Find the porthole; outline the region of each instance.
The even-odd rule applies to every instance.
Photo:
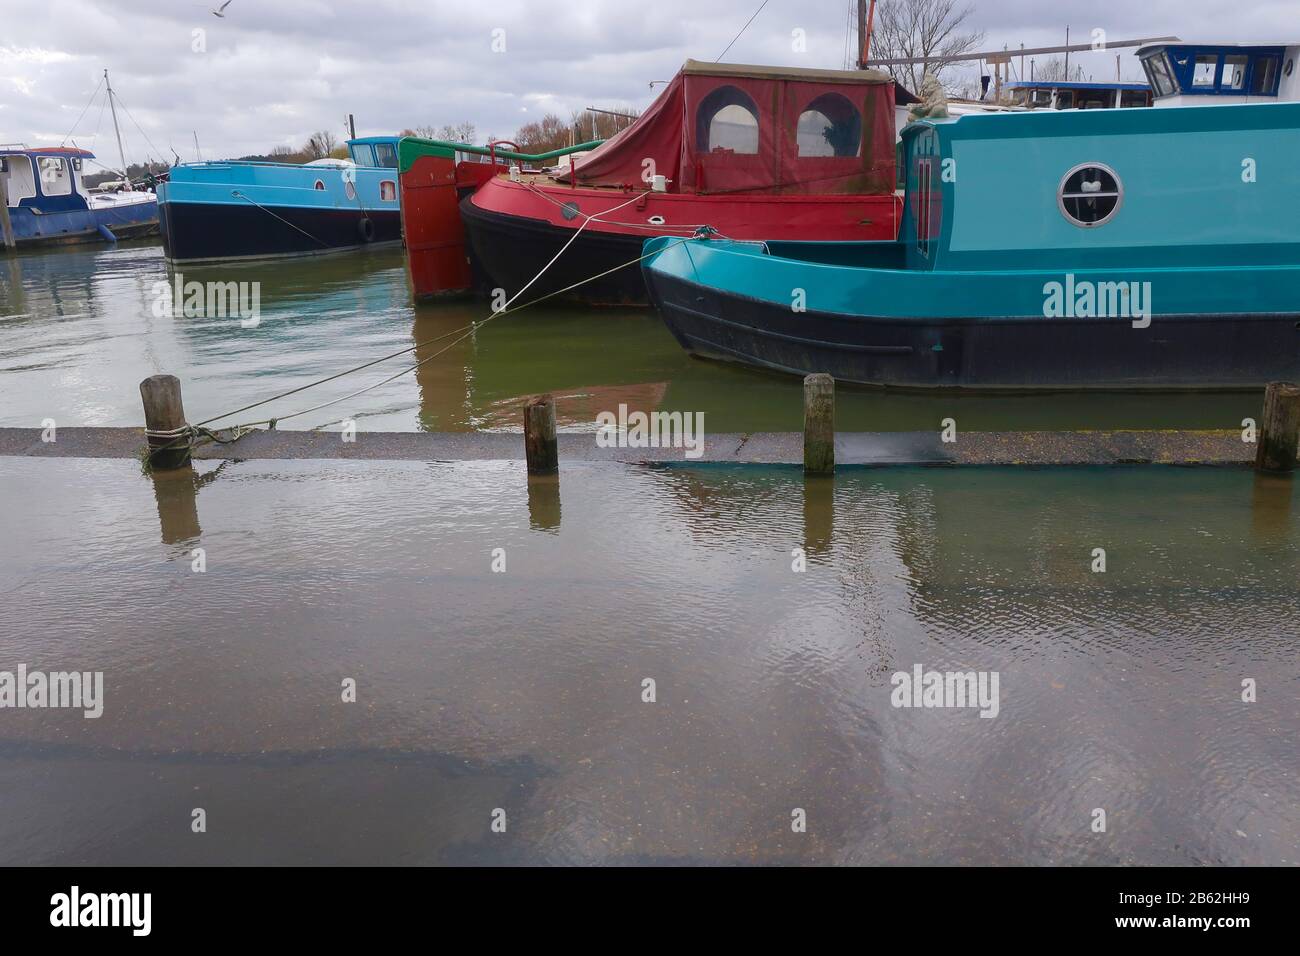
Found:
[[[1123,188],[1120,179],[1112,169],[1101,164],[1091,163],[1074,167],[1063,177],[1058,192],[1058,205],[1062,214],[1074,224],[1083,228],[1093,228],[1109,222],[1117,213],[1123,200]]]
[[[1291,76],[1293,71],[1294,64],[1294,60],[1292,58],[1288,58],[1284,67],[1284,72],[1287,77]]]
[[[314,190],[319,191],[324,191],[326,187],[322,180],[317,179],[314,184]]]

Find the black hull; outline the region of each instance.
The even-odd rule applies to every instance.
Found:
[[[573,236],[573,230],[560,228],[543,221],[482,210],[467,197],[459,206],[472,251],[473,261],[484,291],[501,288],[511,297],[535,277]],[[564,297],[598,305],[648,305],[646,290],[639,264],[617,268],[640,257],[645,236],[584,231],[552,266],[520,297],[519,304],[556,292],[613,268],[617,271],[566,293]]]
[[[1134,329],[1129,321],[1023,319],[907,320],[810,312],[805,313],[645,270],[650,299],[679,343],[692,354],[795,375],[826,372],[842,383],[910,389],[967,389],[975,391],[1091,390],[1251,390],[1271,382],[1300,379],[1300,314],[1154,317],[1147,329]]]
[[[315,209],[245,205],[183,203],[160,203],[160,225],[165,254],[172,261],[210,261],[318,254],[360,248],[364,246],[401,241],[400,213],[396,211],[370,211],[363,215],[359,210]]]

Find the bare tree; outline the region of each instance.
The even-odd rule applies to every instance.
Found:
[[[338,144],[336,137],[330,131],[322,130],[313,134],[304,146],[302,151],[312,160],[321,159],[327,157],[337,148]]]
[[[962,30],[964,23],[975,10],[971,5],[959,6],[958,0],[882,0],[877,9],[872,41],[872,58],[886,59],[899,58],[928,59],[932,62],[893,66],[886,68],[898,83],[914,93],[920,90],[922,79],[928,71],[942,82],[944,70],[952,65],[941,62],[944,58],[963,55],[975,50],[984,39],[983,31]]]
[[[1033,80],[1040,81],[1061,81],[1067,79],[1065,59],[1061,56],[1055,56],[1036,64]]]

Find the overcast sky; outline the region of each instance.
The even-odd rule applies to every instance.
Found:
[[[300,145],[313,130],[328,129],[343,137],[345,113],[353,112],[361,135],[471,120],[481,136],[509,137],[524,122],[589,106],[646,105],[652,97],[648,81],[670,78],[686,58],[715,60],[759,5],[756,0],[232,0],[221,20],[209,13],[221,0],[205,4],[181,0],[0,0],[0,140],[56,145],[75,124],[106,68],[131,118],[121,117],[130,161],[152,154],[135,122],[159,151],[194,160],[194,130],[206,158],[267,152],[273,145]],[[1300,2],[1193,0],[973,0],[972,27],[986,31],[985,49],[1062,44],[1067,22],[1080,42],[1100,27],[1114,40],[1171,34],[1187,39],[1294,40]],[[771,0],[726,55],[727,61],[839,68],[845,63],[847,0]],[[101,93],[76,126],[76,142],[116,159]],[[1114,77],[1114,54],[1089,54],[1079,61],[1099,78]],[[1134,56],[1123,52],[1125,79],[1141,76]],[[806,53],[791,49],[794,29],[806,31]]]

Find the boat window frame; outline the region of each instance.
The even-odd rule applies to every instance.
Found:
[[[796,157],[800,159],[861,158],[863,143],[863,120],[862,113],[852,101],[841,92],[831,91],[816,96],[807,103],[797,117],[795,127],[795,141]],[[805,153],[799,139],[799,127],[803,124],[804,118],[810,114],[815,114],[823,118],[828,125],[827,129],[833,129],[843,125],[843,121],[838,121],[825,109],[832,104],[851,115],[849,122],[849,129],[856,128],[857,134],[852,152],[839,152],[834,144],[822,134],[825,144],[831,148],[831,153],[809,152]]]
[[[1250,77],[1248,86],[1244,92],[1250,96],[1266,96],[1273,97],[1277,96],[1279,88],[1281,67],[1280,56],[1270,53],[1253,55],[1250,70]],[[1259,82],[1261,66],[1266,68],[1265,76],[1270,80],[1266,88],[1259,88]]]
[[[917,189],[918,197],[915,211],[916,223],[916,251],[928,260],[930,255],[932,217],[933,155],[928,154],[917,158]]]
[[[399,169],[398,153],[396,144],[384,142],[372,143],[375,163],[376,168]],[[381,156],[381,149],[384,154]]]
[[[718,114],[730,106],[736,106],[748,113],[754,122],[755,140],[754,150],[739,150],[729,147],[717,147],[718,153],[739,156],[760,156],[763,149],[763,124],[757,103],[746,91],[732,84],[724,84],[716,87],[703,97],[696,111],[696,154],[702,156],[712,155],[715,150],[712,134],[713,123]]]
[[[1091,161],[1076,165],[1068,170],[1061,179],[1057,191],[1057,200],[1058,208],[1064,218],[1074,226],[1085,229],[1097,228],[1107,224],[1115,218],[1123,205],[1125,197],[1125,190],[1122,179],[1114,169],[1105,163]],[[1075,174],[1088,169],[1101,170],[1112,178],[1116,187],[1114,192],[1105,191],[1096,193],[1072,193],[1067,196],[1065,189],[1068,182]],[[1106,215],[1093,222],[1087,222],[1077,218],[1068,211],[1065,201],[1070,198],[1090,198],[1115,196],[1115,204]]]
[[[1218,87],[1222,57],[1218,52],[1214,53],[1193,53],[1190,74],[1190,88],[1197,91],[1214,92]],[[1207,80],[1203,83],[1198,76],[1198,71],[1204,61],[1211,61],[1212,67]]]
[[[1142,64],[1146,73],[1155,98],[1176,95],[1181,89],[1177,81],[1167,50],[1161,50],[1142,59]]]
[[[7,195],[11,208],[17,208],[23,199],[32,199],[37,197],[36,171],[32,156],[25,154],[7,154],[3,157],[8,163],[8,168],[3,174],[6,178]],[[25,163],[27,175],[17,180],[20,185],[24,187],[21,191],[15,191],[15,160],[20,160]]]
[[[38,161],[36,165],[37,179],[41,194],[46,197],[54,198],[72,195],[76,191],[70,163],[66,156],[54,155],[41,155],[36,157]],[[60,188],[56,191],[47,188],[48,183],[44,175],[44,168],[47,163],[54,165],[60,171],[55,180],[62,180],[66,188]]]
[[[1221,66],[1219,88],[1221,92],[1243,93],[1247,92],[1251,61],[1251,56],[1247,53],[1230,53],[1223,56]],[[1240,83],[1233,85],[1229,83],[1229,71],[1235,64],[1240,66]]]

